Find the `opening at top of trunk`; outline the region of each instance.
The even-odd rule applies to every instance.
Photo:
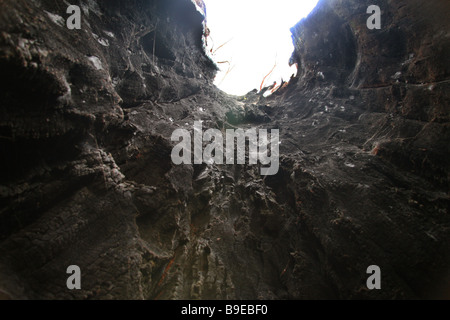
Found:
[[[275,1],[267,0],[204,0],[206,7],[206,25],[210,32],[205,44],[207,52],[220,69],[217,75],[215,83],[222,90],[230,94],[243,95],[255,88],[260,90],[261,86],[270,86],[276,81],[278,86],[282,79],[287,82],[297,71],[295,65],[289,66],[289,60],[294,49],[290,29],[299,21],[308,15],[317,4],[318,0],[279,0]]]

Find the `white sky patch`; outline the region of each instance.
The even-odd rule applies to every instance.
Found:
[[[265,86],[270,85],[275,81],[280,85],[282,77],[287,82],[291,76],[297,72],[295,66],[289,67],[289,59],[294,49],[290,30],[295,24],[308,15],[317,4],[318,0],[204,0],[207,10],[207,25],[211,33],[208,39],[208,52],[212,52],[211,56],[221,70],[216,77],[215,84],[222,90],[230,94],[242,95],[254,89],[259,89],[264,77],[277,65],[272,73],[265,81]]]

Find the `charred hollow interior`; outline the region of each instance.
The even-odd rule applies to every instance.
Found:
[[[449,133],[450,72],[449,3],[445,1],[377,1],[382,9],[382,28],[376,31],[366,28],[368,0],[321,0],[311,14],[291,29],[295,48],[292,61],[298,65],[298,74],[285,86],[265,98],[257,89],[239,98],[218,90],[213,83],[217,68],[203,49],[205,19],[190,0],[71,1],[81,8],[81,29],[69,30],[64,23],[68,16],[63,2],[10,0],[0,2],[0,113],[0,173],[0,299],[446,299],[450,298]],[[176,142],[170,138],[178,128],[194,137],[194,121],[201,121],[205,129],[279,129],[279,171],[273,176],[260,175],[260,165],[250,165],[248,149],[244,164],[210,163],[175,165],[170,156]],[[68,290],[66,268],[76,264],[83,271],[82,290]],[[375,264],[382,270],[382,290],[368,290],[366,268]]]

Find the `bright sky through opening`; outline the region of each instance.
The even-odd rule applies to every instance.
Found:
[[[214,83],[222,90],[230,94],[243,95],[254,89],[259,89],[264,77],[276,66],[274,70],[264,82],[265,86],[271,85],[275,81],[280,85],[281,79],[288,81],[292,74],[297,74],[296,66],[289,67],[289,59],[294,49],[291,36],[290,28],[309,14],[317,4],[318,0],[204,0],[207,10],[207,25],[211,32],[209,37],[207,50],[220,69]]]

